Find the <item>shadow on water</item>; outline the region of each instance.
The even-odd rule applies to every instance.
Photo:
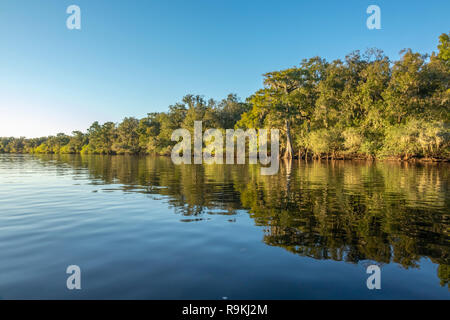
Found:
[[[407,268],[419,267],[420,259],[427,258],[438,265],[438,275],[441,286],[449,286],[450,270],[450,218],[449,164],[415,164],[392,162],[357,162],[333,161],[311,162],[298,161],[281,163],[279,174],[271,176],[260,176],[259,165],[174,165],[169,158],[161,157],[70,155],[37,155],[32,157],[41,165],[55,167],[58,174],[66,174],[68,169],[76,180],[78,175],[88,175],[90,183],[98,185],[104,191],[136,192],[156,196],[165,196],[175,212],[183,216],[182,222],[206,221],[211,214],[235,215],[238,210],[246,210],[257,225],[264,227],[263,240],[267,245],[281,247],[296,255],[354,263],[365,261],[375,261],[382,264],[395,263]]]

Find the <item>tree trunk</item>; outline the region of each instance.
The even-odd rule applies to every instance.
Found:
[[[291,140],[290,129],[290,125],[289,120],[285,120],[286,132],[286,148],[284,156],[284,158],[288,159],[292,159],[293,157],[293,150]]]

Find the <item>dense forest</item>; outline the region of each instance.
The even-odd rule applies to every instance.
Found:
[[[28,139],[8,137],[0,138],[0,153],[150,154],[168,155],[175,142],[171,140],[172,131],[181,127],[192,131],[194,120],[203,120],[203,129],[212,128],[228,129],[235,128],[280,128],[282,155],[287,158],[328,158],[339,159],[350,158],[373,159],[378,158],[450,160],[450,32],[439,37],[438,50],[430,55],[417,53],[409,49],[401,51],[400,60],[392,61],[379,50],[371,49],[363,53],[356,51],[341,59],[329,62],[319,57],[304,59],[298,66],[264,74],[264,87],[242,102],[233,94],[220,101],[208,100],[198,95],[186,95],[180,102],[170,106],[168,112],[150,113],[143,119],[128,117],[118,124],[111,122],[102,123],[94,122],[85,132],[75,131],[70,135],[60,133],[55,136]]]

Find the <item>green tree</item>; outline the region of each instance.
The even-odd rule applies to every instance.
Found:
[[[139,120],[132,117],[128,117],[123,120],[118,126],[116,132],[117,136],[112,147],[112,150],[119,154],[136,154],[140,152],[139,137]]]

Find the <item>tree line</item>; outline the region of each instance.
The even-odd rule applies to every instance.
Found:
[[[149,154],[168,155],[176,142],[170,140],[173,129],[184,128],[193,131],[194,120],[202,120],[204,128],[232,129],[265,128],[279,128],[282,140],[280,144],[284,158],[330,158],[335,159],[358,158],[366,159],[385,158],[409,159],[416,158],[450,159],[450,39],[448,32],[439,37],[438,51],[430,54],[421,54],[408,49],[402,51],[399,60],[392,61],[379,49],[370,49],[363,53],[355,50],[344,58],[329,62],[319,56],[302,60],[298,66],[264,74],[264,86],[242,102],[235,94],[230,94],[222,101],[208,100],[199,95],[186,95],[182,101],[170,106],[167,112],[150,113],[143,119],[128,117],[119,123],[108,122],[101,124],[95,121],[85,132],[75,131],[70,136],[63,133],[52,136],[32,139],[8,137],[0,138],[0,153],[56,153],[109,154]]]

